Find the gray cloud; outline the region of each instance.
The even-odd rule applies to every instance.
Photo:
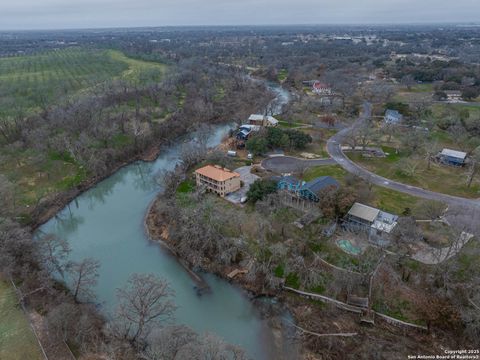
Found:
[[[196,25],[322,24],[343,23],[406,23],[429,22],[480,22],[480,1],[476,0],[335,0],[134,0],[18,0],[14,1],[0,0],[0,29],[71,28],[141,26]]]

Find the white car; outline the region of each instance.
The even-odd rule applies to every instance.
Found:
[[[248,152],[247,159],[252,160],[253,158],[253,154],[249,153]]]

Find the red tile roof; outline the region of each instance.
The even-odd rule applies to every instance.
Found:
[[[202,175],[214,180],[219,181],[225,181],[235,177],[240,177],[240,174],[236,172],[231,171],[225,168],[223,168],[219,166],[208,165],[203,167],[196,170],[195,173]]]

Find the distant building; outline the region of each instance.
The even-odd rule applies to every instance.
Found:
[[[333,93],[331,87],[328,85],[319,81],[315,81],[312,86],[312,90],[315,94],[320,95],[332,95]]]
[[[273,127],[278,125],[279,121],[272,116],[263,115],[257,114],[253,114],[248,118],[248,124],[253,125],[267,127]]]
[[[385,113],[384,120],[385,123],[388,124],[399,124],[403,119],[403,115],[396,110],[388,109],[387,109]]]
[[[349,228],[355,230],[365,230],[371,235],[382,235],[382,233],[390,234],[397,224],[398,216],[377,209],[360,203],[355,203],[347,214],[344,220],[344,225]]]
[[[458,102],[462,101],[462,95],[461,91],[455,90],[447,90],[443,92],[445,93],[447,97],[446,100],[450,102]]]
[[[195,170],[196,184],[198,187],[203,186],[209,191],[213,192],[223,197],[228,194],[239,190],[241,186],[240,174],[217,165],[208,165]]]
[[[284,190],[300,198],[311,201],[316,202],[320,200],[322,191],[331,188],[338,189],[340,185],[335,179],[329,176],[322,176],[308,182],[301,181],[296,178],[292,176],[284,176],[279,179],[277,183],[277,188],[280,190]]]
[[[465,162],[467,155],[467,153],[455,150],[444,148],[440,154],[438,156],[439,160],[444,163],[446,164],[458,166],[462,166],[466,163]]]

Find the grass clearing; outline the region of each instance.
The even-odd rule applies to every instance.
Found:
[[[332,176],[341,183],[345,184],[345,177],[348,173],[344,169],[338,165],[329,165],[325,166],[312,167],[305,172],[304,177],[303,177],[305,181],[309,181],[321,176]]]
[[[402,170],[404,164],[399,161],[406,157],[399,156],[393,160],[388,158],[366,158],[357,153],[349,153],[349,158],[363,167],[383,177],[436,192],[457,196],[469,198],[476,198],[480,197],[480,177],[477,176],[470,187],[467,186],[467,168],[450,166],[435,163],[431,163],[430,169],[427,169],[427,165],[425,159],[410,159],[415,169],[408,174]]]
[[[188,179],[180,183],[180,184],[177,189],[177,193],[189,193],[194,191],[195,189],[195,181],[192,179]]]
[[[421,92],[433,92],[433,84],[431,83],[420,83],[422,84],[417,84],[410,87],[410,89],[404,89],[408,92],[418,93]]]
[[[291,122],[280,120],[279,122],[279,126],[283,128],[297,128],[305,126],[306,125],[301,123],[295,122]]]
[[[13,289],[5,281],[0,281],[0,359],[7,360],[42,360],[43,356],[26,317],[17,303],[17,299]]]
[[[286,69],[281,69],[278,73],[277,78],[279,82],[281,82],[285,81],[288,76],[288,70]]]

